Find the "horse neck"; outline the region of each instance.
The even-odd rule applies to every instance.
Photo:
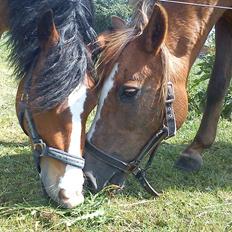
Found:
[[[185,68],[185,75],[187,79],[189,70],[196,59],[203,45],[206,40],[209,33],[219,18],[223,15],[224,11],[219,9],[202,7],[193,7],[182,5],[166,3],[164,6],[168,14],[169,18],[169,29],[167,38],[166,42],[166,46],[173,57],[174,63],[181,63],[180,68],[181,69]],[[206,4],[215,5],[230,6],[231,2],[227,0],[221,1],[209,0],[200,2]],[[194,1],[187,0],[187,2],[192,2]],[[181,71],[183,74],[183,70]]]

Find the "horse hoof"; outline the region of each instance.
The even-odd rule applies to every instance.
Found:
[[[203,163],[203,159],[202,159],[201,155],[197,154],[182,154],[180,158],[176,161],[175,166],[175,167],[184,171],[191,172],[197,171],[202,167]]]

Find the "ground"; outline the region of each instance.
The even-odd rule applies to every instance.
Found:
[[[178,133],[176,137],[164,143],[159,150],[153,166],[149,173],[149,178],[158,192],[162,193],[159,198],[154,199],[143,191],[132,177],[127,181],[126,187],[121,193],[113,194],[107,189],[94,196],[87,192],[85,204],[71,210],[58,209],[55,203],[51,202],[43,195],[38,175],[35,169],[27,137],[23,133],[19,126],[15,113],[14,100],[18,82],[13,78],[11,69],[7,66],[6,59],[7,52],[2,40],[0,43],[0,151],[0,232],[42,231],[134,231],[155,231],[159,232],[190,231],[197,232],[202,231],[227,232],[232,231],[232,123],[225,120],[220,121],[217,138],[214,146],[204,153],[204,166],[199,172],[190,174],[175,169],[173,165],[180,153],[191,140],[195,134],[199,124],[200,118],[188,120]]]

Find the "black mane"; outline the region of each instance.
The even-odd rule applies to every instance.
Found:
[[[95,40],[95,33],[93,29],[93,8],[91,0],[14,0],[8,0],[10,28],[8,44],[12,50],[9,58],[15,70],[15,74],[18,79],[27,78],[34,61],[40,52],[40,48],[38,39],[37,30],[38,21],[45,12],[52,8],[54,15],[54,21],[60,35],[60,40],[57,46],[51,49],[47,57],[45,64],[40,73],[36,78],[32,96],[30,96],[30,100],[33,106],[41,110],[48,110],[65,100],[78,85],[87,72],[92,70],[92,62],[86,48],[86,44]]]

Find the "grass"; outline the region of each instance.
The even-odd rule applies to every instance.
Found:
[[[131,176],[127,182],[127,187],[121,193],[113,194],[107,189],[94,196],[86,192],[86,200],[84,204],[72,210],[61,209],[43,195],[39,179],[33,163],[27,139],[19,127],[15,114],[14,99],[17,88],[17,83],[11,76],[11,69],[7,66],[6,59],[7,52],[1,40],[0,43],[0,121],[0,232],[11,231],[87,231],[155,231],[159,232],[190,231],[196,232],[203,231],[227,232],[232,231],[232,131],[231,121],[221,120],[216,141],[213,147],[204,153],[204,166],[199,172],[190,174],[184,173],[175,169],[173,165],[181,152],[194,136],[200,122],[199,118],[186,122],[176,137],[163,144],[159,150],[152,168],[149,173],[149,178],[158,191],[162,193],[161,197],[154,199],[143,191]]]

